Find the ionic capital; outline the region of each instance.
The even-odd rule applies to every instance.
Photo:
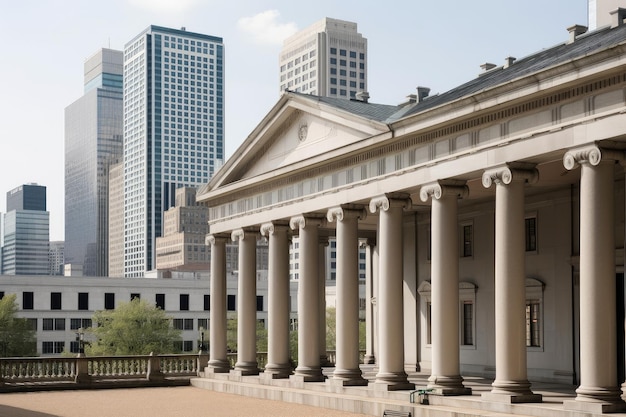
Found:
[[[420,199],[424,202],[428,201],[429,198],[440,199],[445,196],[454,196],[458,198],[465,198],[469,193],[469,189],[467,186],[465,181],[459,180],[441,180],[436,182],[424,185],[420,190]]]
[[[260,233],[256,231],[251,229],[247,229],[241,228],[242,229],[237,229],[232,232],[231,235],[231,239],[233,242],[238,241],[240,241],[251,238],[257,238],[259,234]]]
[[[369,211],[372,213],[376,213],[377,210],[388,211],[392,207],[401,207],[404,209],[410,209],[412,205],[409,195],[404,193],[391,193],[372,198],[369,204]]]
[[[290,228],[293,230],[299,229],[303,229],[308,226],[315,226],[319,227],[323,225],[325,219],[316,215],[299,215],[291,218],[289,222]]]
[[[228,235],[224,234],[207,234],[205,238],[205,245],[209,246],[213,246],[221,244],[226,244],[229,240],[229,239]]]
[[[514,181],[523,181],[532,184],[538,180],[538,172],[534,165],[536,164],[519,162],[511,162],[483,172],[482,183],[485,188],[490,188],[493,183],[507,185]]]
[[[613,161],[624,162],[624,152],[619,150],[610,149],[601,147],[596,144],[593,144],[573,149],[572,149],[565,153],[563,160],[564,167],[568,170],[572,170],[576,168],[580,165],[587,164],[593,166],[597,166],[603,161]]]
[[[348,206],[339,206],[331,208],[328,210],[326,218],[328,222],[332,222],[336,220],[338,222],[342,221],[346,218],[356,218],[359,220],[363,220],[366,218],[367,214],[366,210],[362,206],[354,205]]]
[[[269,222],[261,225],[260,230],[260,234],[263,236],[268,237],[276,232],[285,231],[289,231],[289,225],[285,222]]]

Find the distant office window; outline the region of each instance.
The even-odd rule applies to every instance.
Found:
[[[173,319],[173,328],[179,330],[183,330],[184,326],[184,324],[183,319]]]
[[[181,349],[185,352],[189,352],[193,351],[193,341],[185,340],[187,341],[183,341],[183,349]]]
[[[184,328],[184,330],[194,330],[193,323],[194,322],[193,319],[184,319],[184,324],[183,322]]]
[[[4,291],[0,291],[0,299],[1,301],[4,297],[5,293]]]
[[[61,310],[62,308],[62,294],[59,292],[52,292],[50,297],[51,309],[52,310]]]
[[[78,293],[78,310],[89,310],[89,293]]]
[[[356,51],[350,51],[349,54],[350,58],[356,58]]]
[[[525,219],[525,250],[528,252],[537,251],[537,221],[536,217],[529,217]]]
[[[210,295],[205,294],[204,296],[203,303],[203,308],[205,311],[209,311],[210,309]]]
[[[235,295],[228,295],[227,298],[227,310],[230,311],[235,311],[236,304],[235,301]]]
[[[156,294],[156,299],[155,301],[156,307],[162,309],[160,310],[165,310],[165,294],[159,293],[160,294]]]
[[[27,318],[27,322],[29,323],[29,328],[34,331],[37,331],[38,329],[38,319],[36,318]]]
[[[189,309],[189,294],[180,294],[180,310],[183,311],[188,311]]]
[[[136,300],[134,299],[140,300],[140,294],[138,293],[131,293],[130,297],[130,301]]]
[[[330,50],[330,54],[332,55],[336,55],[337,53],[337,48],[331,47]]]
[[[34,307],[34,293],[32,292],[23,292],[22,307],[23,310],[32,310]]]
[[[42,354],[50,354],[54,353],[54,346],[53,342],[48,341],[44,341],[43,343],[42,341]]]
[[[45,331],[50,331],[54,330],[54,319],[50,318],[43,318],[42,321],[42,330]]]
[[[259,312],[263,311],[263,296],[257,296],[256,299],[256,311]]]
[[[65,319],[63,318],[56,318],[55,321],[55,330],[60,331],[64,331],[65,329]]]
[[[343,49],[341,49],[340,52],[340,56],[346,56],[347,51]]]
[[[115,294],[113,293],[105,293],[104,296],[104,307],[106,310],[110,310],[115,309]]]

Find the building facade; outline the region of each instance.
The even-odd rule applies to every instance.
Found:
[[[49,245],[49,275],[63,275],[64,273],[63,267],[65,262],[64,261],[64,241],[51,241]]]
[[[323,380],[319,342],[325,333],[320,323],[322,272],[328,236],[336,238],[337,262],[337,342],[336,367],[329,379],[333,386],[367,385],[358,362],[359,242],[366,241],[367,361],[377,364],[374,383],[379,390],[413,389],[406,370],[430,372],[428,387],[437,396],[470,394],[462,375],[493,377],[492,389],[481,396],[483,403],[506,404],[543,401],[533,389],[533,381],[547,381],[577,384],[576,399],[562,404],[565,411],[593,414],[626,409],[620,385],[626,380],[624,250],[625,188],[623,163],[626,156],[626,66],[623,49],[626,45],[626,8],[612,11],[609,25],[587,33],[586,26],[572,26],[567,41],[518,60],[508,57],[502,66],[487,64],[480,76],[447,92],[427,98],[423,90],[403,105],[385,105],[287,92],[213,179],[198,194],[198,200],[210,206],[211,286],[213,297],[224,295],[226,241],[234,236],[239,246],[240,286],[253,282],[252,242],[259,234],[268,237],[269,325],[277,330],[269,338],[267,378],[290,378],[294,385]],[[290,233],[299,236],[298,365],[292,374],[284,348],[287,324],[285,318]],[[211,354],[207,375],[231,371],[225,361],[223,325],[211,327]],[[242,351],[232,377],[255,373],[251,351]],[[255,345],[251,324],[240,319],[241,345]],[[253,296],[248,293],[239,306],[240,317],[253,317]],[[279,163],[272,157],[279,148],[282,156]],[[224,308],[210,311],[220,318]]]
[[[355,98],[357,93],[367,91],[367,40],[358,32],[356,23],[330,18],[325,18],[286,39],[280,54],[279,63],[280,67],[279,84],[281,92],[287,90],[328,97],[337,97],[347,99]]]
[[[182,331],[182,350],[186,352],[197,352],[200,346],[201,332],[210,328],[209,314],[211,307],[211,299],[207,281],[194,279],[119,279],[99,277],[58,277],[54,278],[30,276],[20,277],[0,276],[0,298],[9,294],[16,294],[18,305],[18,316],[30,320],[36,332],[37,346],[38,353],[45,356],[58,356],[64,353],[78,353],[76,339],[78,329],[91,327],[93,314],[97,311],[113,309],[122,302],[127,302],[136,297],[153,302],[170,316],[174,327]],[[227,308],[229,317],[234,319],[239,301],[237,291],[237,276],[229,274],[227,288]],[[258,282],[257,320],[266,323],[267,317],[267,279],[263,276]],[[297,286],[293,285],[290,291],[291,297],[296,297]],[[296,311],[289,313],[291,318],[295,319]],[[208,343],[208,331],[203,339]]]
[[[46,209],[46,187],[34,184],[26,184],[7,192],[7,212],[4,216],[4,229],[2,255],[2,273],[8,275],[48,275],[49,271],[49,213]]]
[[[224,160],[224,46],[221,38],[180,30],[150,26],[125,45],[124,54],[124,276],[138,277],[155,268],[156,238],[163,235],[163,213],[175,204],[175,190],[182,186],[197,187],[207,182]]]
[[[102,49],[84,62],[84,95],[65,109],[65,262],[77,266],[81,264],[84,276],[106,276],[108,272],[108,263],[109,193],[108,186],[109,170],[112,164],[121,162],[123,145],[123,52],[109,49]]]
[[[109,172],[109,227],[108,231],[109,235],[108,262],[108,277],[124,277],[124,174],[123,170],[124,166],[121,162],[111,166]]]

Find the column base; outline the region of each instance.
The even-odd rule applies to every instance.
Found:
[[[538,403],[542,402],[542,394],[535,394],[531,392],[527,393],[498,393],[488,392],[481,395],[483,401],[509,404],[524,403]]]
[[[564,408],[568,410],[585,411],[597,413],[605,413],[626,411],[626,404],[621,397],[622,391],[616,387],[612,388],[596,387],[585,387],[581,386],[576,390],[577,396],[574,400],[564,402]]]
[[[463,384],[463,379],[460,375],[450,376],[439,376],[431,375],[428,380],[429,381],[427,388],[431,390],[428,394],[445,396],[466,395],[471,395],[472,392],[471,388],[465,387]]]
[[[231,368],[230,367],[230,363],[226,360],[210,360],[207,367],[205,368],[205,372],[210,374],[211,373],[226,373],[230,372]]]
[[[287,364],[282,365],[278,364],[267,364],[262,374],[264,377],[272,379],[283,379],[288,378],[292,374],[292,370],[291,365]]]
[[[376,381],[373,384],[375,391],[394,391],[411,390],[415,390],[415,384],[408,382],[394,382],[396,383]]]
[[[368,381],[362,377],[362,373],[360,369],[335,369],[331,378],[326,382],[334,386],[364,386],[368,385]]]
[[[260,371],[258,367],[258,363],[256,361],[252,362],[245,362],[237,362],[231,374],[235,371],[235,375],[245,376],[252,375],[258,375]]]
[[[327,378],[323,375],[321,367],[297,367],[293,375],[290,376],[290,379],[296,382],[322,382]]]

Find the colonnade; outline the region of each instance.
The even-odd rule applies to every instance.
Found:
[[[326,216],[306,214],[262,225],[258,230],[246,229],[232,232],[231,239],[239,241],[239,308],[238,357],[234,372],[244,375],[258,372],[255,356],[254,323],[254,247],[252,243],[260,232],[269,239],[268,363],[263,372],[267,378],[291,378],[299,382],[321,381],[324,352],[323,267],[319,254],[325,243],[318,230],[326,222],[336,222],[337,256],[337,363],[329,382],[341,385],[366,385],[359,366],[358,327],[358,222],[365,217],[367,207],[351,204],[328,209]],[[616,380],[617,365],[614,281],[615,277],[613,208],[613,168],[616,160],[622,160],[622,152],[606,151],[594,145],[566,152],[563,165],[569,170],[581,166],[580,203],[580,341],[581,383],[575,400],[564,404],[569,409],[611,411],[623,406]],[[525,319],[525,293],[524,200],[526,184],[537,182],[538,172],[534,164],[511,162],[486,170],[482,176],[483,187],[495,187],[495,300],[496,376],[490,392],[483,394],[483,400],[511,403],[541,401],[541,396],[532,392],[527,376]],[[431,292],[432,368],[428,386],[438,395],[460,395],[470,393],[460,374],[459,323],[458,200],[468,196],[465,181],[443,179],[420,187],[420,198],[425,202],[431,199]],[[408,194],[393,193],[371,199],[367,208],[378,215],[376,258],[377,282],[377,371],[375,385],[390,390],[413,388],[404,369],[403,257],[403,211],[412,204]],[[209,372],[227,372],[226,350],[225,235],[210,235],[207,240],[211,247],[211,336]],[[298,367],[292,372],[289,362],[289,230],[299,234],[300,271],[298,295]]]

